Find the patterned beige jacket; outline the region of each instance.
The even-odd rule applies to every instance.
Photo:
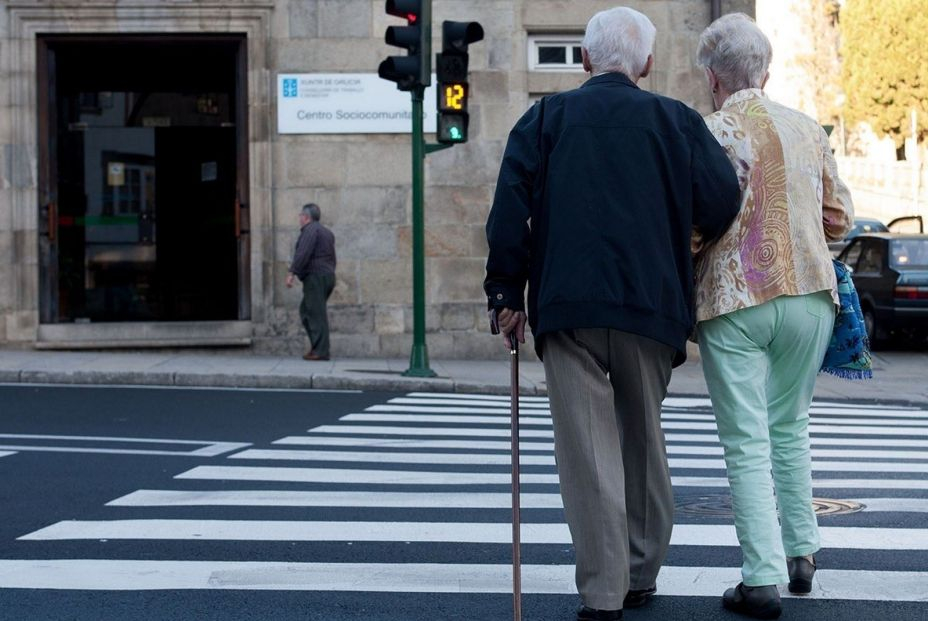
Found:
[[[782,295],[800,295],[830,290],[837,304],[836,279],[827,242],[842,239],[852,227],[853,207],[848,188],[838,177],[836,164],[825,131],[810,117],[769,100],[760,89],[746,89],[729,96],[720,111],[706,117],[706,123],[727,153],[736,170],[742,190],[741,211],[728,231],[713,244],[703,248],[698,232],[694,233],[693,248],[696,260],[697,321],[703,321],[741,309],[758,305]]]

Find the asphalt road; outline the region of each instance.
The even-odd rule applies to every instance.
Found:
[[[223,620],[358,619],[380,621],[510,618],[507,401],[495,397],[359,393],[29,386],[0,387],[0,620]],[[817,498],[855,502],[853,513],[819,515],[826,546],[818,557],[821,569],[813,597],[784,599],[783,619],[926,619],[928,611],[928,408],[830,402],[815,405],[812,424]],[[645,609],[627,611],[626,619],[738,619],[720,608],[719,594],[739,576],[740,555],[730,527],[724,472],[707,401],[677,398],[665,402],[665,423],[678,506],[674,542],[659,584],[660,595]],[[571,620],[578,600],[572,592],[572,553],[558,500],[545,399],[532,397],[523,403],[523,508],[524,618],[528,621]],[[824,510],[847,508],[823,501]]]

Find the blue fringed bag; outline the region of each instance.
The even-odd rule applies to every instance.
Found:
[[[837,281],[837,286],[840,308],[836,317],[833,334],[820,371],[846,379],[872,379],[872,361],[869,341],[858,296],[848,267],[837,260],[833,260]]]

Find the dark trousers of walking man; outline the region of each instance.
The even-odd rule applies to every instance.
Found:
[[[310,273],[302,280],[303,292],[303,298],[299,308],[300,318],[311,343],[311,352],[322,358],[328,358],[330,354],[329,333],[326,304],[335,286],[335,273]]]

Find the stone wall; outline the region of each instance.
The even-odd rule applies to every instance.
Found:
[[[855,206],[856,216],[875,218],[887,224],[895,218],[913,215],[921,215],[928,223],[928,166],[920,165],[905,161],[881,161],[867,158],[853,157],[837,157],[840,177],[850,187]]]
[[[468,358],[497,354],[498,344],[486,334],[485,305],[481,287],[486,251],[484,226],[508,130],[529,105],[530,96],[576,87],[586,79],[584,74],[531,72],[527,65],[528,35],[546,33],[581,33],[593,13],[617,5],[612,1],[544,0],[487,0],[471,2],[434,0],[433,19],[477,20],[483,24],[487,38],[471,47],[471,142],[428,156],[426,167],[427,324],[429,352],[434,357]],[[277,136],[274,147],[276,240],[273,297],[276,320],[259,344],[261,350],[297,352],[302,347],[295,310],[300,294],[281,286],[294,234],[295,211],[303,201],[314,200],[322,206],[324,219],[337,235],[340,264],[337,287],[331,302],[334,352],[350,356],[408,356],[411,340],[409,145],[406,136],[342,137]],[[289,23],[286,38],[275,39],[275,71],[371,71],[388,50],[380,41],[385,26],[396,22],[382,15],[382,2],[358,2],[349,19],[343,20],[342,2],[291,2],[288,6]],[[710,3],[702,0],[647,0],[627,3],[648,15],[658,28],[655,71],[641,86],[679,98],[707,113],[711,104],[701,73],[692,66],[696,43],[710,16]],[[723,10],[751,10],[752,1],[728,2]]]
[[[35,113],[28,114],[30,137],[15,138],[11,101],[34,102],[34,94],[16,91],[35,87],[34,62],[17,65],[17,58],[34,55],[34,33],[38,30],[97,32],[249,31],[249,117],[251,137],[251,264],[253,350],[260,353],[299,353],[306,347],[297,316],[300,291],[283,286],[296,231],[299,206],[312,200],[322,207],[323,221],[335,231],[339,260],[336,289],[329,303],[334,357],[406,357],[411,346],[411,210],[409,137],[401,135],[277,135],[274,84],[278,72],[375,72],[380,61],[395,50],[382,42],[386,26],[400,22],[383,14],[383,0],[232,0],[223,3],[171,0],[2,0],[6,10],[0,11],[0,342],[34,343],[36,337],[38,280]],[[433,0],[433,20],[477,20],[483,24],[487,38],[471,47],[471,142],[428,156],[426,167],[427,322],[429,353],[433,358],[474,358],[499,354],[499,344],[486,333],[485,303],[481,287],[486,251],[484,226],[507,133],[534,96],[574,87],[586,80],[583,73],[545,73],[528,71],[528,35],[550,33],[581,33],[592,14],[618,3],[599,0]],[[699,34],[710,20],[709,0],[639,0],[625,3],[647,14],[658,28],[655,72],[640,85],[680,99],[706,113],[711,106],[702,74],[692,63]],[[20,20],[32,11],[42,13],[42,28],[11,28],[11,15]],[[753,1],[723,1],[723,10],[753,11]],[[440,49],[440,29],[436,28],[433,49]],[[257,21],[243,21],[243,15],[258,15]],[[10,80],[24,70],[23,80]]]

